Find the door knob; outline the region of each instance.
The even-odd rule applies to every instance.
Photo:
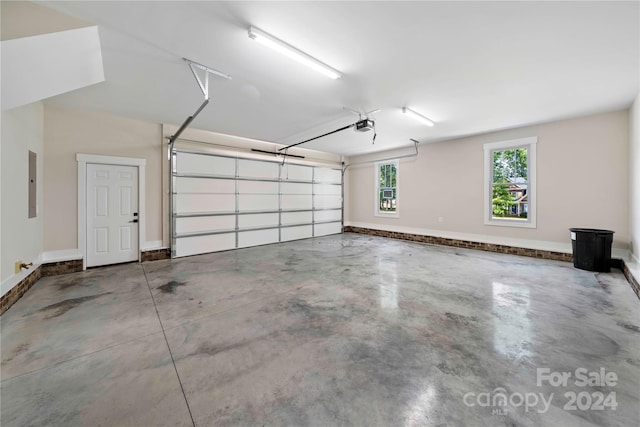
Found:
[[[136,219],[138,218],[134,219],[128,222],[131,223],[138,223],[138,219]]]

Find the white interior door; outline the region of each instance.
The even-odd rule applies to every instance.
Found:
[[[86,211],[87,237],[87,243],[86,266],[90,267],[138,260],[139,253],[138,236],[138,166],[126,166],[95,164],[87,164],[87,207]]]

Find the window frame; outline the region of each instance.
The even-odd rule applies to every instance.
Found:
[[[392,160],[377,162],[375,163],[374,176],[374,185],[375,189],[374,204],[374,216],[379,217],[384,217],[399,218],[399,209],[400,205],[399,200],[399,185],[400,181],[399,164],[399,160]],[[389,188],[393,188],[395,193],[396,208],[395,212],[390,212],[380,211],[380,167],[384,165],[394,165],[396,172],[396,183],[395,187],[387,187]]]
[[[526,228],[537,228],[536,213],[537,204],[536,193],[536,149],[538,137],[527,137],[518,139],[501,141],[483,144],[484,154],[484,225]],[[527,148],[527,197],[528,195],[527,219],[494,218],[492,206],[493,192],[493,153],[497,151],[502,151],[519,148]]]

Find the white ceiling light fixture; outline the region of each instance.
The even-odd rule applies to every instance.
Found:
[[[403,107],[402,109],[403,113],[426,125],[430,127],[434,126],[435,124],[432,120],[426,117],[407,107]]]
[[[311,68],[319,72],[332,79],[337,79],[341,77],[341,73],[307,54],[284,42],[252,26],[249,30],[248,34],[250,38],[290,58]]]

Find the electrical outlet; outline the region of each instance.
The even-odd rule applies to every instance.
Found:
[[[438,222],[440,223],[444,222],[444,218],[442,217],[438,217]]]
[[[16,261],[14,265],[14,273],[16,274],[20,273],[21,269],[21,265],[23,264],[23,261],[19,260],[21,261]]]

